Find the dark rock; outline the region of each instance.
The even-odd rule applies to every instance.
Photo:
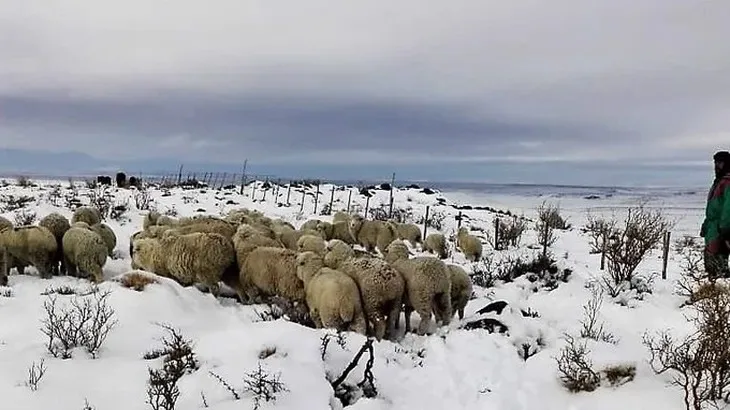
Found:
[[[484,314],[494,312],[498,315],[501,315],[504,309],[509,304],[503,300],[497,300],[499,301],[494,301],[490,303],[475,313],[480,314]]]
[[[508,327],[498,320],[491,318],[484,318],[466,323],[462,328],[466,330],[483,329],[487,330],[491,333],[497,332],[501,334],[508,332]]]

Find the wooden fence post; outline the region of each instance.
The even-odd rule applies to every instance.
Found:
[[[275,199],[274,203],[278,204],[279,192],[281,180],[279,179],[277,179],[275,193],[274,192]]]
[[[604,232],[602,236],[602,243],[601,254],[600,269],[601,271],[605,270],[606,255],[607,247],[607,239],[608,233]]]
[[[367,215],[369,207],[370,197],[371,196],[367,196],[366,200],[366,204],[364,214],[364,218],[367,219]]]
[[[329,213],[332,214],[333,214],[333,207],[335,188],[334,183],[331,190],[331,195],[329,205]]]
[[[665,234],[664,239],[663,260],[662,275],[662,279],[667,280],[667,269],[669,253],[670,248],[671,232],[667,231]]]
[[[424,223],[423,231],[423,235],[424,241],[427,234],[429,217],[430,206],[427,205],[425,210]]]
[[[291,180],[288,184],[286,200],[287,206],[290,206],[290,202],[291,184]]]
[[[301,201],[300,212],[303,212],[305,199],[306,190],[302,186],[302,197]]]
[[[393,173],[392,176],[390,187],[390,193],[389,214],[389,219],[392,219],[393,212],[394,198],[393,191],[394,193],[395,173]]]
[[[258,182],[254,179],[252,182],[252,192],[251,197],[253,202],[255,200],[256,186],[256,182]]]
[[[240,195],[242,195],[244,194],[244,190],[246,179],[246,175],[247,159],[245,159],[242,172],[241,183]]]
[[[456,218],[457,220],[457,231],[460,227],[461,228],[463,216],[461,211],[460,210]]]
[[[499,231],[500,221],[498,217],[495,217],[494,222],[494,229],[495,233],[494,238],[494,249],[496,250],[500,250],[499,247]]]
[[[263,194],[262,201],[266,202],[266,195],[268,191],[269,187],[269,180],[267,176],[266,178],[263,187]]]
[[[347,205],[347,213],[349,214],[351,209],[351,205],[352,189],[349,190]]]
[[[314,215],[317,215],[318,202],[318,198],[320,193],[320,183],[318,180],[316,187],[315,197],[314,202],[314,212],[313,210]]]

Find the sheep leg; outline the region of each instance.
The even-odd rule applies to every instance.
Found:
[[[435,295],[434,302],[434,312],[437,320],[444,326],[449,325],[453,316],[453,311],[450,294],[449,292],[444,292],[439,294]]]
[[[417,310],[421,320],[419,326],[417,330],[417,334],[422,336],[427,334],[431,321],[432,311],[424,309],[422,310]]]
[[[377,341],[381,341],[385,336],[386,328],[385,318],[379,314],[375,314],[371,319],[373,323],[373,332],[375,337]]]
[[[458,314],[459,320],[463,320],[464,316],[464,308],[460,308],[459,310],[458,308]]]
[[[413,311],[413,307],[407,304],[406,305],[404,309],[405,323],[405,332],[407,333],[411,331],[411,315]]]
[[[363,314],[360,314],[355,316],[354,320],[349,324],[349,330],[363,335],[367,335],[367,322]]]
[[[68,258],[64,256],[67,274],[71,276],[78,277],[78,271],[77,266],[72,263],[71,262]]]
[[[390,339],[393,339],[395,336],[395,331],[399,326],[400,316],[402,303],[400,298],[392,303],[392,307],[389,312],[387,316],[387,334]]]

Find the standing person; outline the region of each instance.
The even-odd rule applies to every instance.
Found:
[[[718,151],[713,157],[715,169],[715,177],[707,199],[705,215],[700,234],[704,238],[705,246],[704,262],[706,271],[711,278],[723,277],[730,277],[730,272],[728,266],[728,257],[730,253],[730,151]]]

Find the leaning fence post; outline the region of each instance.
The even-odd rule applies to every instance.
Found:
[[[287,190],[287,194],[286,199],[287,206],[290,206],[290,202],[291,184],[291,180],[288,184]]]
[[[349,190],[347,205],[347,214],[349,214],[350,213],[351,205],[352,189]]]
[[[367,196],[366,199],[366,204],[364,213],[364,217],[367,219],[368,210],[369,208],[370,196]]]
[[[329,213],[332,214],[333,212],[333,205],[334,199],[335,187],[333,183],[331,191],[331,195],[329,205]]]
[[[494,222],[494,229],[495,233],[494,238],[494,249],[496,250],[500,250],[499,245],[499,229],[500,221],[498,217],[495,217]]]
[[[462,217],[463,219],[462,213],[460,210],[456,218],[457,220],[457,229],[461,228],[462,222]]]
[[[663,260],[662,275],[662,279],[667,280],[667,271],[668,259],[670,247],[671,232],[667,231],[665,234],[664,239]]]
[[[423,236],[424,240],[427,235],[428,225],[429,216],[430,206],[427,205],[425,210],[424,223],[423,232]]]
[[[320,182],[318,181],[316,186],[316,190],[314,202],[314,215],[317,215],[318,199],[320,191]]]

